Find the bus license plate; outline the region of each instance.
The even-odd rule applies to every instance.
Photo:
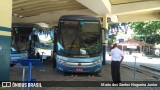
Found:
[[[77,68],[76,71],[79,72],[83,72],[83,68]]]

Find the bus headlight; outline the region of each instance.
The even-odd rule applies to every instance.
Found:
[[[57,59],[58,62],[64,64],[62,63],[66,63],[66,61],[59,59]]]
[[[96,64],[100,64],[101,62],[101,60],[98,60],[92,63]]]

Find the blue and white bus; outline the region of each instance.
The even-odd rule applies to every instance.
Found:
[[[11,39],[12,37],[11,46],[11,51],[10,58],[11,56],[10,64],[11,66],[16,65],[12,62],[18,59],[29,58],[37,58],[35,54],[38,52],[40,53],[40,56],[42,51],[43,52],[45,51],[41,50],[41,52],[38,51],[37,48],[40,48],[41,44],[40,46],[41,42],[39,36],[44,34],[50,36],[46,33],[49,33],[51,30],[47,24],[43,23],[35,23],[37,24],[31,23],[13,23],[12,26],[12,33],[11,31],[12,36]],[[44,39],[46,39],[45,37]],[[49,49],[51,49],[50,47]]]
[[[60,17],[57,29],[54,34],[54,58],[55,64],[52,66],[55,66],[58,71],[76,73],[100,73],[102,68],[102,57],[103,59],[102,50],[102,33],[101,26],[100,22],[98,18],[92,16],[78,15],[65,15]]]

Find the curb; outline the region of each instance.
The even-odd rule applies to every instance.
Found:
[[[140,65],[140,66],[150,70],[155,71],[160,73],[160,70],[158,69],[152,68],[154,67],[149,67],[145,65]]]
[[[144,74],[152,77],[159,80],[160,79],[160,75],[158,75],[154,73],[147,70],[143,70],[143,69],[136,68],[136,72],[143,73]],[[134,67],[123,64],[122,63],[122,67],[123,67],[134,70]]]

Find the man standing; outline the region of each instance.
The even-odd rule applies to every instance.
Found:
[[[111,59],[112,60],[111,63],[111,71],[113,83],[121,83],[120,72],[120,63],[123,61],[124,57],[123,52],[119,49],[117,48],[117,44],[115,44],[114,43],[113,48],[111,51],[110,56],[112,56]]]

